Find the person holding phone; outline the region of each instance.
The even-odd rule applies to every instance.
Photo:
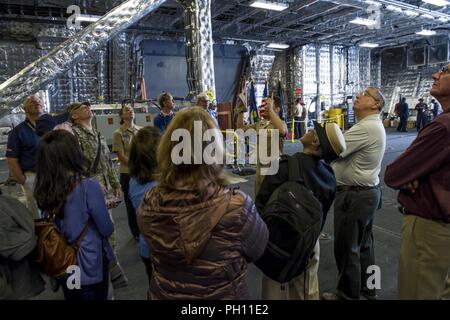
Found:
[[[278,154],[281,155],[283,151],[284,140],[288,132],[287,125],[279,116],[280,111],[282,107],[281,97],[270,97],[265,99],[264,99],[260,108],[260,121],[251,125],[244,125],[244,113],[247,112],[247,108],[245,104],[246,103],[239,99],[236,111],[238,112],[237,123],[237,128],[245,130],[250,129],[254,129],[259,136],[260,130],[268,130],[269,134],[267,136],[268,141],[267,145],[269,149],[266,154],[270,155],[274,153],[271,151],[270,146],[272,130],[278,130],[279,135]],[[259,189],[264,177],[261,173],[261,169],[264,167],[260,162],[258,158],[255,181],[255,198],[258,193]],[[260,147],[261,143],[257,145]]]

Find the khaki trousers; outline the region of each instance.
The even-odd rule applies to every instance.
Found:
[[[31,214],[33,219],[37,219],[40,218],[40,212],[37,206],[36,201],[34,197],[34,190],[35,184],[36,174],[32,172],[25,172],[26,180],[24,185],[22,185],[22,188],[27,201],[27,207]]]
[[[319,240],[318,240],[314,249],[314,255],[310,260],[304,273],[293,279],[287,283],[281,284],[263,275],[262,282],[262,300],[319,300],[319,290],[318,275],[320,252]]]
[[[426,219],[412,215],[405,215],[402,228],[402,241],[398,280],[399,299],[406,300],[427,300],[450,299],[450,224]]]

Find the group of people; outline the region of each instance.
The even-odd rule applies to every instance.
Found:
[[[417,131],[419,131],[439,115],[441,111],[440,104],[434,99],[431,100],[430,106],[424,102],[424,98],[420,98],[419,101],[414,108],[416,112],[416,127]],[[406,102],[406,98],[403,97],[397,105],[396,103],[394,112],[396,116],[400,119],[399,123],[397,127],[397,131],[407,132],[407,126],[408,118],[410,113],[408,104]]]
[[[64,279],[58,279],[66,299],[100,300],[108,298],[111,285],[111,265],[119,265],[115,252],[114,223],[109,209],[116,207],[123,191],[131,233],[139,242],[139,250],[149,281],[148,299],[248,299],[249,293],[245,279],[249,263],[257,261],[265,253],[271,231],[261,216],[273,192],[292,177],[287,157],[283,155],[283,142],[288,130],[285,122],[279,116],[281,101],[276,97],[264,100],[259,122],[249,126],[244,125],[245,102],[240,101],[235,108],[237,115],[237,128],[254,128],[260,140],[262,130],[278,131],[279,171],[273,175],[264,175],[264,166],[258,162],[254,199],[231,185],[222,163],[198,164],[194,161],[196,144],[190,144],[190,162],[176,165],[171,157],[179,142],[172,140],[172,134],[180,128],[195,136],[195,123],[201,123],[202,131],[219,130],[216,116],[208,109],[208,95],[200,95],[196,107],[182,109],[174,114],[173,96],[164,92],[158,98],[162,113],[154,120],[155,127],[140,128],[134,125],[134,109],[124,104],[120,112],[121,126],[114,134],[113,149],[120,161],[120,179],[113,169],[109,150],[103,137],[92,125],[93,114],[88,103],[73,103],[63,119],[42,116],[42,103],[35,95],[26,99],[24,107],[28,119],[13,130],[9,137],[7,155],[9,168],[16,181],[24,186],[32,216],[52,216],[69,243],[74,243],[83,234],[77,254],[77,264],[81,270],[81,290],[70,290]],[[377,298],[376,288],[368,285],[368,267],[375,265],[373,229],[375,214],[381,207],[380,171],[386,145],[386,134],[380,116],[385,106],[385,99],[378,88],[370,87],[357,95],[354,110],[358,122],[344,134],[335,123],[318,124],[302,136],[303,150],[294,155],[303,184],[321,204],[321,230],[325,224],[328,213],[334,202],[334,253],[338,274],[336,291],[322,293],[325,300]],[[386,168],[384,180],[388,186],[399,190],[399,200],[404,218],[399,274],[399,299],[431,299],[450,298],[450,209],[448,199],[450,195],[450,70],[448,65],[433,76],[434,84],[431,93],[443,107],[444,112],[422,130],[407,151]],[[320,248],[318,239],[304,272],[287,283],[280,283],[265,275],[262,279],[262,299],[319,299],[318,271]],[[213,141],[203,141],[200,145],[202,153]],[[40,132],[40,128],[50,128],[58,123],[64,123],[47,132]]]

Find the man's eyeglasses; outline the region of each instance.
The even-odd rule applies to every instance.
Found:
[[[445,74],[449,74],[450,72],[450,65],[447,65],[443,67],[440,71],[440,73]]]
[[[78,104],[78,105],[72,108],[71,109],[69,112],[72,113],[82,108],[90,108],[90,103],[87,102],[87,103]]]
[[[373,95],[367,90],[366,90],[361,94],[364,96],[373,98],[376,101],[380,101],[380,98],[378,98]]]

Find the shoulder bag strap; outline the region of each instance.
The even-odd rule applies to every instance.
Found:
[[[299,165],[297,159],[296,160],[295,156],[287,156],[288,162],[288,171],[289,181],[294,182],[303,182],[303,179],[301,178]]]
[[[89,225],[91,221],[91,219],[89,218],[77,240],[73,246],[73,247],[77,252],[80,246],[81,242],[88,230]]]

